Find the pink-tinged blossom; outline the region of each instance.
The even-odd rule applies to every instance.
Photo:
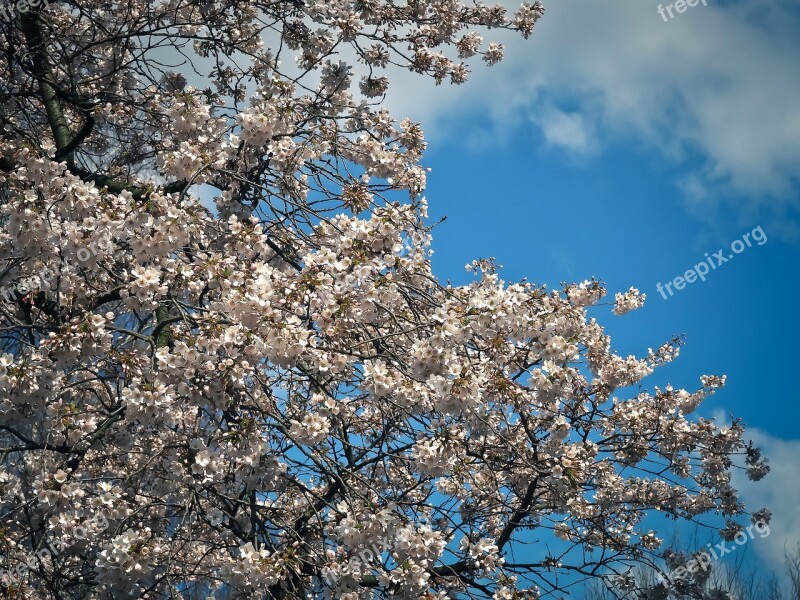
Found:
[[[519,8],[460,1],[164,2],[85,0],[79,10],[54,2],[9,29],[7,42],[20,50],[1,54],[4,133],[0,146],[0,285],[14,293],[0,295],[0,446],[6,459],[0,473],[3,570],[26,563],[42,547],[63,549],[56,561],[32,562],[18,592],[33,599],[60,593],[104,599],[171,596],[226,587],[236,598],[387,598],[448,598],[474,593],[499,599],[561,595],[562,576],[645,559],[662,541],[643,521],[652,511],[689,521],[724,512],[726,536],[732,534],[745,510],[731,484],[732,460],[742,455],[750,478],[761,479],[769,468],[737,420],[727,429],[692,414],[725,378],[704,376],[697,391],[655,386],[647,377],[678,355],[679,340],[670,340],[643,357],[618,355],[600,323],[590,313],[606,292],[596,280],[550,289],[527,281],[507,282],[491,258],[470,263],[471,282],[455,286],[438,281],[430,263],[433,245],[426,198],[425,138],[421,124],[393,115],[379,103],[397,68],[442,82],[464,83],[471,69],[502,60],[503,46],[487,37],[501,29],[529,36],[543,10],[539,1]],[[568,553],[552,558],[544,543],[526,547],[532,567],[513,564],[525,530],[565,540]],[[645,297],[634,289],[615,298],[617,314],[640,307]],[[81,527],[89,533],[80,543],[68,543]],[[87,527],[93,515],[103,515],[105,526]]]
[[[638,289],[631,287],[626,293],[616,293],[615,298],[614,314],[618,315],[622,315],[642,307],[646,299],[646,294],[642,294]]]

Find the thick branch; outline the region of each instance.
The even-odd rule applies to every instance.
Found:
[[[28,11],[22,15],[21,25],[31,56],[32,62],[31,66],[38,83],[41,97],[54,138],[58,152],[60,152],[68,148],[72,141],[72,136],[55,88],[54,81],[48,62],[48,58],[40,25],[38,13],[34,11]],[[73,151],[66,151],[64,156],[69,164],[73,161]]]
[[[151,189],[132,185],[107,176],[88,171],[76,165],[74,161],[74,151],[90,134],[95,122],[88,114],[86,123],[79,133],[73,137],[59,97],[54,76],[51,70],[37,11],[27,11],[21,18],[21,25],[31,56],[31,69],[37,80],[40,94],[57,149],[55,157],[65,159],[69,171],[87,182],[92,182],[100,188],[107,188],[110,193],[118,194],[127,190],[138,200],[144,199]],[[177,181],[163,187],[164,193],[177,193],[187,188],[189,182]],[[0,169],[6,172],[15,171],[16,165],[11,157],[3,156],[0,160]]]
[[[143,187],[121,181],[105,175],[95,173],[81,168],[74,164],[67,164],[68,171],[77,176],[87,183],[92,183],[101,189],[106,188],[110,193],[117,194],[127,190],[135,200],[140,201],[146,199],[147,195],[156,189],[155,185],[151,187]],[[187,188],[188,182],[181,180],[165,185],[161,188],[164,194],[178,193]],[[11,157],[0,157],[0,171],[11,172],[15,170],[17,166]]]

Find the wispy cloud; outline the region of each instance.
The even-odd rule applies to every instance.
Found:
[[[471,84],[444,92],[408,76],[391,93],[390,102],[395,110],[422,119],[432,137],[457,135],[464,130],[464,119],[469,119],[471,133],[477,126],[487,129],[480,138],[484,144],[500,141],[511,131],[532,122],[545,146],[581,156],[596,153],[615,142],[635,143],[661,152],[666,160],[686,168],[681,187],[690,203],[705,205],[721,194],[751,209],[767,208],[774,213],[795,212],[800,206],[797,189],[800,166],[800,78],[796,77],[800,43],[800,11],[790,0],[710,0],[666,23],[658,16],[656,0],[552,0],[532,39],[503,38],[508,47],[506,62],[490,70],[477,65]],[[490,122],[476,119],[477,115],[490,115]]]
[[[768,459],[771,470],[765,478],[758,482],[751,482],[742,471],[735,471],[733,485],[739,490],[748,511],[752,512],[767,507],[772,513],[769,536],[758,540],[757,544],[752,544],[752,548],[765,564],[780,572],[785,559],[786,551],[793,552],[800,542],[800,511],[797,506],[800,495],[800,478],[797,465],[797,458],[800,454],[800,439],[780,439],[758,428],[747,428],[746,437],[754,442]],[[715,416],[718,423],[730,422],[721,410]]]

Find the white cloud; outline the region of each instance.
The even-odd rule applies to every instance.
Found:
[[[745,437],[752,440],[754,444],[762,450],[770,466],[770,472],[765,478],[757,482],[750,481],[744,472],[737,470],[734,475],[733,486],[738,489],[748,511],[753,512],[766,507],[772,512],[769,535],[762,538],[757,536],[750,545],[752,550],[769,566],[779,572],[784,564],[786,551],[793,552],[800,542],[800,468],[798,468],[798,456],[800,456],[800,439],[785,440],[775,437],[764,431],[756,428],[747,428]],[[723,412],[719,411],[715,416],[717,423],[729,423]]]
[[[540,110],[531,112],[531,120],[541,131],[548,146],[561,149],[581,155],[593,153],[596,146],[591,129],[591,125],[581,113],[577,112],[568,113],[550,105]]]
[[[791,0],[708,0],[665,23],[658,14],[656,0],[551,0],[530,41],[500,36],[507,45],[507,60],[491,70],[476,64],[472,80],[460,88],[436,89],[410,74],[400,76],[389,98],[392,109],[420,119],[433,138],[464,133],[464,119],[473,118],[466,137],[487,142],[487,135],[500,142],[508,132],[532,121],[547,145],[585,156],[614,141],[634,141],[661,151],[667,160],[685,163],[691,173],[682,186],[691,201],[700,203],[721,193],[748,200],[749,206],[794,211],[797,207],[796,186],[800,172],[800,78],[796,77],[800,43],[800,15]],[[488,126],[473,117],[489,114]],[[476,136],[475,127],[489,127]]]
[[[761,482],[752,482],[742,477],[737,477],[736,483],[749,510],[767,507],[773,514],[770,526],[770,535],[758,541],[754,549],[768,563],[777,567],[783,564],[786,550],[793,551],[800,542],[800,513],[798,506],[800,499],[800,473],[797,460],[800,455],[800,439],[784,440],[773,437],[761,430],[749,430],[749,435],[757,446],[763,449],[764,455],[768,457],[771,471]]]

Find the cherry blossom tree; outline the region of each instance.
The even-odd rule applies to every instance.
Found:
[[[624,574],[654,556],[662,542],[643,520],[654,510],[682,521],[723,514],[728,537],[736,533],[746,512],[730,482],[737,455],[755,480],[768,470],[756,449],[745,443],[740,422],[726,428],[690,414],[725,378],[705,376],[698,391],[645,386],[640,381],[679,353],[676,339],[641,357],[619,356],[591,312],[606,292],[596,280],[552,290],[526,282],[506,283],[491,260],[475,261],[470,285],[444,285],[431,272],[421,125],[396,119],[381,105],[393,75],[405,69],[444,83],[463,84],[472,68],[501,61],[504,46],[483,38],[508,29],[528,38],[544,9],[538,2],[513,9],[457,0],[127,0],[27,1],[1,23],[0,245],[0,564],[4,597],[22,598],[463,598],[536,598],[582,579]],[[615,298],[618,315],[640,306],[645,297],[633,289]]]

